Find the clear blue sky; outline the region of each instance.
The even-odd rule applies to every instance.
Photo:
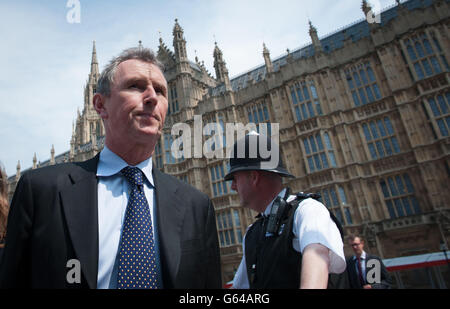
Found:
[[[166,45],[172,49],[172,31],[176,17],[183,28],[187,44],[188,57],[193,60],[196,54],[214,76],[213,53],[215,38],[222,50],[231,77],[263,63],[262,46],[263,40],[274,58],[310,42],[308,31],[308,18],[316,27],[321,37],[364,17],[361,8],[361,0],[169,0],[162,1],[150,0],[80,0],[80,23],[69,23],[66,18],[71,8],[66,6],[69,0],[2,0],[0,4],[0,158],[9,176],[14,174],[19,159],[23,170],[31,166],[34,152],[40,162],[50,158],[51,145],[55,145],[56,155],[69,150],[73,122],[78,108],[83,108],[83,91],[90,68],[92,41],[96,41],[98,59],[101,70],[111,57],[126,48],[137,45],[141,39],[144,46],[157,50],[159,42],[159,30]],[[395,0],[372,0],[373,7],[381,9],[395,4]]]

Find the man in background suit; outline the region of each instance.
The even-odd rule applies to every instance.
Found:
[[[364,241],[361,237],[353,235],[349,237],[349,243],[355,254],[347,260],[347,266],[346,270],[349,279],[350,287],[354,289],[387,289],[391,288],[392,280],[386,268],[381,259],[377,256],[368,254],[364,250]],[[380,281],[378,282],[370,283],[371,280],[369,274],[376,270],[374,269],[375,265],[380,265],[379,274]],[[374,263],[367,263],[374,260],[379,261]]]
[[[61,164],[27,172],[20,179],[13,199],[8,223],[5,253],[0,269],[0,287],[65,288],[77,287],[96,288],[221,288],[220,258],[213,205],[207,196],[188,185],[153,168],[151,158],[162,131],[168,107],[168,86],[163,74],[163,68],[152,51],[141,47],[126,50],[111,61],[100,76],[93,104],[103,121],[105,129],[105,147],[95,158],[84,162]]]

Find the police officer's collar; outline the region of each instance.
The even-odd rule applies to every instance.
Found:
[[[287,188],[283,188],[279,193],[268,205],[263,213],[258,214],[258,216],[256,216],[256,219],[258,219],[262,217],[268,217],[270,214],[273,203],[278,196],[282,198],[285,196]],[[290,195],[288,199],[287,198],[287,202],[289,202],[294,199],[295,199],[295,195]]]

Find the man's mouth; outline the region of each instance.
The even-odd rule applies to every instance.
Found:
[[[137,116],[140,116],[146,118],[153,118],[159,121],[160,121],[160,117],[158,115],[150,113],[138,113]]]

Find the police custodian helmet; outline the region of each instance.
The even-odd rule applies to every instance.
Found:
[[[242,171],[261,170],[275,173],[281,176],[294,178],[294,176],[285,169],[282,162],[278,145],[272,142],[270,138],[254,131],[252,131],[243,138],[239,140],[234,144],[233,151],[230,155],[230,169],[224,178],[227,181],[233,180],[233,174],[238,171]],[[263,155],[263,151],[270,152],[270,155],[267,154]]]

